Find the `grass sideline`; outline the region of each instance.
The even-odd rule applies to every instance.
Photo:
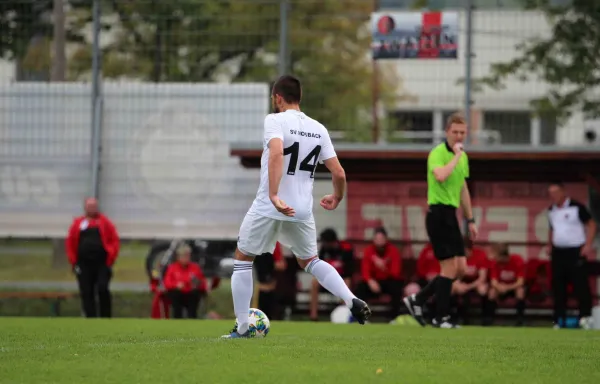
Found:
[[[0,382],[15,383],[143,383],[148,382],[207,383],[249,383],[282,381],[286,383],[366,383],[515,383],[542,384],[574,382],[578,384],[599,383],[600,333],[592,331],[554,331],[550,329],[472,328],[449,330],[381,325],[340,325],[313,323],[274,322],[268,338],[257,340],[222,340],[217,337],[231,328],[232,321],[193,321],[50,319],[21,319],[1,318],[0,323]]]
[[[112,291],[113,317],[118,318],[150,318],[151,304],[153,296],[150,292],[124,292]],[[50,302],[40,299],[2,299],[0,302],[0,316],[14,316],[45,317],[50,315]],[[231,295],[231,288],[228,280],[223,280],[221,285],[209,294],[206,303],[206,311],[214,311],[223,317],[228,318],[234,318]],[[78,317],[81,313],[81,307],[80,298],[78,296],[61,301],[61,317]],[[0,289],[0,292],[18,292],[24,290],[14,289]],[[25,291],[36,291],[35,289]]]
[[[1,239],[0,244],[2,251],[0,258],[0,281],[22,282],[26,281],[47,282],[74,282],[74,277],[68,264],[59,268],[52,268],[52,243],[47,240],[13,240]],[[122,245],[120,255],[113,269],[114,275],[113,282],[132,283],[147,283],[148,279],[145,270],[145,259],[150,249],[149,245],[137,242],[127,242]]]

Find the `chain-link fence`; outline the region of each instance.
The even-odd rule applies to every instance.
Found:
[[[458,12],[458,58],[454,60],[397,60],[372,62],[368,52],[371,45],[370,17],[379,3],[366,0],[128,0],[0,0],[0,20],[2,24],[0,77],[0,235],[62,236],[72,216],[79,213],[83,196],[98,193],[104,210],[116,221],[124,235],[134,237],[198,236],[210,238],[236,238],[239,221],[253,199],[258,181],[257,171],[244,169],[229,153],[232,143],[260,143],[264,115],[269,112],[269,84],[279,73],[292,72],[304,80],[303,111],[324,123],[338,140],[370,142],[373,137],[374,116],[378,116],[383,140],[408,143],[437,141],[446,115],[465,106],[465,52],[467,14],[462,8]],[[471,121],[475,143],[556,144],[560,138],[555,121],[532,118],[528,100],[544,89],[540,82],[511,83],[505,91],[480,93],[474,88]],[[515,44],[549,31],[542,13],[485,9],[472,13],[473,78],[485,75],[490,65],[515,54]],[[345,210],[317,221],[323,226],[330,224],[346,230]],[[315,195],[330,190],[328,181],[316,181]],[[396,6],[389,1],[379,8]]]

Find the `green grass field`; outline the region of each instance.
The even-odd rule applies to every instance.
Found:
[[[273,323],[267,339],[239,340],[222,340],[217,337],[233,325],[231,321],[196,321],[116,320],[0,318],[0,383],[149,383],[258,383],[262,382],[305,383],[510,383],[600,383],[600,331],[554,331],[550,329],[472,328],[450,330],[382,325],[338,325],[318,323]]]

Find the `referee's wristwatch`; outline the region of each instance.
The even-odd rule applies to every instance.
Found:
[[[467,223],[470,224],[475,224],[475,219],[473,218],[469,218],[471,219],[467,219]]]

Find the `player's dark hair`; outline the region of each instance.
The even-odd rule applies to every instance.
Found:
[[[321,232],[320,236],[320,240],[321,242],[330,243],[337,242],[338,240],[337,234],[335,230],[331,228],[326,228]]]
[[[504,257],[508,257],[509,255],[509,248],[507,243],[499,242],[501,243],[495,243],[491,245],[492,251],[498,255],[499,256]]]
[[[382,234],[383,235],[387,238],[388,237],[387,232],[384,227],[376,227],[374,231],[374,235],[378,234]]]
[[[282,97],[286,103],[291,104],[300,104],[302,94],[301,83],[299,79],[291,75],[284,75],[279,78],[275,83],[272,91],[273,95],[278,95]]]

